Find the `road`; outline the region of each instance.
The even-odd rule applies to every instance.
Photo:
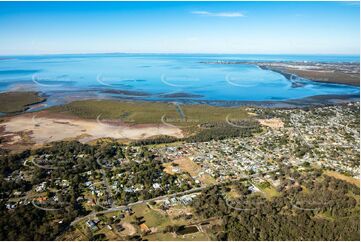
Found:
[[[210,185],[212,186],[207,186],[198,188],[194,188],[186,191],[165,195],[150,199],[146,200],[143,200],[132,203],[125,205],[113,207],[106,210],[97,212],[93,212],[83,217],[77,218],[69,225],[73,226],[82,221],[86,219],[89,219],[100,214],[105,214],[126,209],[135,205],[146,203],[153,201],[162,200],[168,198],[181,196],[192,193],[200,192],[205,189],[206,189],[211,187],[215,185]],[[262,173],[256,174],[255,174],[226,181],[216,184],[218,185],[222,184],[236,181],[249,179],[252,178],[269,173],[275,172],[279,170],[279,168]]]
[[[75,219],[70,225],[72,226],[85,219],[87,219],[100,214],[104,214],[113,212],[123,210],[127,208],[131,207],[135,205],[146,203],[153,201],[165,199],[167,198],[181,196],[191,193],[199,192],[209,187],[202,187],[200,188],[196,188],[185,191],[157,197],[151,199],[138,201],[133,203],[130,203],[126,205],[118,206],[110,208],[108,210],[96,212],[93,212],[83,217]]]
[[[185,115],[180,105],[178,104],[180,103],[174,102],[174,104],[176,107],[176,109],[179,114],[182,121],[184,121],[186,116]]]

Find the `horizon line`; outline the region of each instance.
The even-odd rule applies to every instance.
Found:
[[[157,55],[172,55],[176,54],[185,55],[237,55],[312,55],[335,56],[356,56],[360,57],[360,53],[355,54],[345,53],[232,53],[212,52],[76,52],[72,53],[46,53],[40,54],[42,53],[26,54],[1,54],[0,52],[0,57],[13,56],[39,56],[62,55],[79,55],[106,54],[110,55],[119,54],[134,54],[134,55],[138,54]]]

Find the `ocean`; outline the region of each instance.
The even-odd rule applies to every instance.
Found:
[[[171,100],[216,101],[282,101],[292,99],[297,99],[319,95],[338,95],[359,94],[359,87],[345,85],[315,82],[308,80],[299,80],[302,85],[296,87],[286,78],[282,75],[273,71],[260,69],[257,65],[249,64],[229,64],[225,65],[205,63],[215,61],[272,61],[333,62],[354,62],[359,63],[359,56],[293,55],[228,55],[194,54],[74,54],[70,55],[16,56],[0,56],[0,91],[19,90],[33,90],[40,91],[50,96],[59,96],[48,105],[55,105],[66,101],[65,96],[70,98],[66,100],[73,100],[78,98],[110,98],[167,101]]]

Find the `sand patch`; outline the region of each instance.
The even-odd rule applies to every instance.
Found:
[[[259,121],[261,125],[267,126],[273,128],[280,128],[284,127],[284,124],[282,120],[281,119],[273,118],[271,119],[258,119],[258,121]]]
[[[93,120],[87,120],[64,118],[47,117],[35,116],[26,114],[11,118],[0,124],[3,128],[2,135],[7,135],[25,131],[30,133],[30,137],[35,144],[44,144],[50,142],[71,139],[76,139],[82,142],[86,142],[101,138],[128,139],[134,140],[147,138],[158,135],[166,135],[180,138],[184,136],[179,128],[156,124],[152,125],[135,125],[131,126],[124,123],[120,123],[110,124]]]
[[[130,236],[136,234],[136,228],[132,225],[130,223],[124,222],[120,225],[122,225],[124,229],[120,234],[124,235],[128,235]]]

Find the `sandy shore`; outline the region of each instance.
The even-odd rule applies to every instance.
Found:
[[[13,139],[8,140],[9,145],[21,141],[19,138],[19,133],[27,133],[34,144],[44,144],[50,142],[71,139],[76,139],[82,142],[86,142],[101,138],[127,139],[134,140],[148,138],[153,136],[162,135],[174,136],[179,138],[183,137],[182,130],[175,127],[171,127],[163,125],[130,125],[123,123],[112,123],[102,120],[85,120],[66,117],[61,118],[50,116],[45,113],[39,112],[41,113],[33,114],[30,113],[8,118],[1,123],[0,124],[1,130],[0,137],[4,137],[13,136]]]

